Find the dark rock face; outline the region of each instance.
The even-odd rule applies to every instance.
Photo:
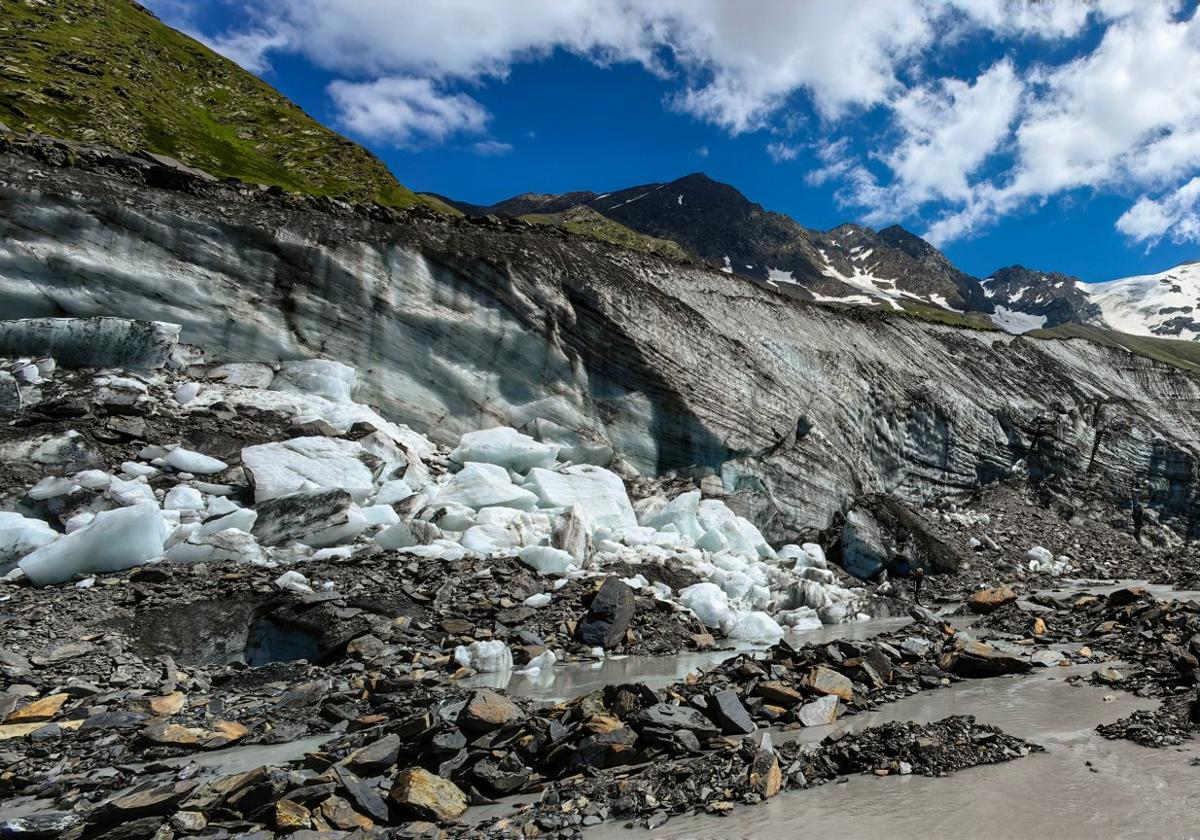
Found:
[[[1080,286],[1080,278],[1055,272],[1043,272],[1017,265],[999,269],[983,282],[984,293],[993,305],[1032,316],[1045,318],[1043,328],[1050,328],[1067,323],[1078,323],[1107,327],[1102,310]]]
[[[773,540],[826,528],[850,496],[884,492],[913,502],[969,492],[1018,472],[1066,494],[1095,491],[1124,506],[1136,496],[1179,530],[1200,533],[1194,518],[1200,465],[1190,442],[1200,438],[1200,383],[1193,375],[1084,341],[1052,342],[933,325],[874,312],[809,306],[723,272],[662,262],[561,233],[517,223],[438,219],[366,209],[293,210],[279,197],[251,195],[220,184],[188,185],[193,194],[135,185],[117,171],[51,167],[25,157],[0,160],[0,236],[14,244],[0,259],[0,305],[10,317],[87,314],[71,290],[83,282],[97,291],[94,307],[126,317],[183,320],[182,339],[230,360],[276,359],[320,352],[365,371],[359,398],[443,441],[498,421],[521,427],[534,414],[612,444],[619,458],[644,473],[712,469]],[[120,263],[99,265],[74,231],[91,229]],[[183,311],[167,302],[179,282],[191,283],[204,303]],[[504,388],[493,387],[495,370],[506,371]],[[446,368],[466,372],[448,381]]]
[[[609,649],[620,643],[635,613],[636,607],[635,595],[630,587],[617,577],[608,577],[604,582],[592,601],[587,614],[580,624],[579,632],[581,642],[590,646]]]

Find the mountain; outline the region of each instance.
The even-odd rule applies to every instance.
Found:
[[[1074,277],[1057,273],[1036,271],[1017,266],[1001,269],[983,281],[984,291],[995,307],[993,321],[1013,333],[1052,328],[1070,324],[1112,329],[1129,335],[1190,340],[1200,339],[1200,322],[1196,314],[1200,309],[1200,262],[1189,262],[1160,273],[1089,284]]]
[[[1043,272],[1015,265],[995,271],[982,281],[983,292],[993,305],[993,322],[1008,332],[1020,333],[1036,329],[1047,329],[1068,323],[1076,323],[1102,327],[1106,326],[1103,312],[1088,293],[1089,286],[1076,277],[1055,272]]]
[[[312,194],[374,200],[396,208],[428,202],[400,185],[380,160],[363,148],[322,126],[266,83],[196,41],[167,26],[142,7],[128,0],[0,0],[0,121],[17,131],[35,131],[73,140],[166,155],[220,177],[226,176]]]
[[[702,173],[693,173],[670,182],[645,184],[602,194],[578,191],[559,194],[525,193],[488,206],[450,202],[467,215],[495,214],[504,218],[556,213],[581,204],[638,233],[679,244],[688,252],[731,273],[750,277],[799,298],[834,303],[885,306],[895,310],[930,306],[948,311],[989,311],[989,305],[976,280],[955,268],[932,245],[896,225],[878,232],[855,225],[844,225],[826,232],[808,229],[786,215],[767,211],[732,186],[714,180]]]

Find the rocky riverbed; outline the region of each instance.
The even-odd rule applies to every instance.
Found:
[[[1071,681],[1162,702],[1103,725],[1099,734],[1149,746],[1178,746],[1200,726],[1200,605],[1121,585],[1099,595],[1045,592],[1065,580],[1128,570],[1174,581],[1190,563],[1189,550],[1161,526],[1045,485],[1013,481],[987,486],[972,498],[916,506],[867,499],[815,542],[771,544],[719,482],[639,476],[601,441],[545,423],[469,433],[443,446],[353,400],[355,370],[325,359],[275,364],[209,364],[167,324],[100,319],[10,322],[4,345],[25,350],[0,364],[0,503],[0,799],[0,837],[574,836],[603,822],[653,828],[686,812],[718,815],[852,775],[933,777],[1030,756],[1042,745],[969,717],[970,708],[924,722],[885,721],[851,732],[841,724],[927,693],[1049,669],[1071,670]],[[603,667],[616,656],[666,657],[711,655],[702,671],[646,685],[633,676],[546,704],[480,684],[490,678],[550,682],[559,668]],[[887,627],[825,640],[822,631],[883,615]],[[905,571],[928,566],[922,606]],[[77,365],[83,343],[95,364]],[[498,817],[494,803],[517,805]]]

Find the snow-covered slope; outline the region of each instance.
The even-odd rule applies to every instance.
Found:
[[[1128,278],[1083,286],[1092,301],[1099,306],[1108,325],[1119,331],[1137,335],[1145,335],[1192,340],[1200,339],[1200,323],[1197,319],[1200,308],[1200,261],[1182,264],[1162,273]]]

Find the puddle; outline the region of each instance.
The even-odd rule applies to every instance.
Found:
[[[728,817],[677,817],[653,832],[623,829],[619,824],[600,826],[584,835],[591,840],[644,837],[678,838],[791,837],[801,828],[804,835],[897,840],[939,838],[1174,838],[1192,838],[1200,835],[1200,801],[1196,796],[1198,771],[1188,765],[1200,750],[1195,742],[1180,749],[1150,750],[1125,741],[1109,742],[1092,733],[1094,727],[1156,704],[1118,692],[1110,703],[1105,688],[1066,685],[1065,676],[1090,672],[1091,666],[1039,670],[1028,676],[963,683],[896,702],[875,713],[856,716],[838,724],[853,730],[892,720],[931,721],[955,714],[974,714],[978,720],[1040,743],[1047,751],[1005,764],[971,769],[943,778],[854,776],[846,783],[784,793],[762,806],[739,807]],[[803,740],[821,740],[833,727],[801,731]]]

